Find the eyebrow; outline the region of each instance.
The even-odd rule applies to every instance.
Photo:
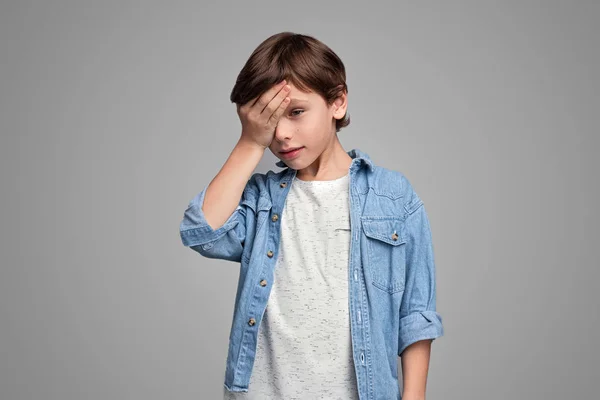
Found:
[[[292,98],[290,102],[290,104],[299,103],[310,103],[307,100]]]

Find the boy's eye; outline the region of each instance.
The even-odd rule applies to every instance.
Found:
[[[291,110],[291,114],[295,116],[301,115],[299,114],[294,114],[297,112],[303,112],[303,110],[301,109],[296,109],[292,111]]]

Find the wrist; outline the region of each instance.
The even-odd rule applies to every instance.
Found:
[[[264,152],[266,149],[266,147],[252,140],[247,138],[243,135],[239,138],[238,143],[238,145],[243,147],[252,149],[253,150],[259,150]]]

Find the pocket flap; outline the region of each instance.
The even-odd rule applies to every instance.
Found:
[[[404,233],[404,223],[402,219],[398,218],[378,218],[368,217],[370,218],[361,217],[362,225],[365,235],[371,238],[379,240],[389,244],[395,246],[405,243],[406,241]]]

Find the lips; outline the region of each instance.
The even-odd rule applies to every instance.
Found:
[[[295,158],[299,156],[299,155],[302,151],[304,147],[302,146],[303,147],[298,147],[294,149],[291,148],[287,151],[280,151],[280,158],[287,160],[290,160]]]
[[[288,153],[295,150],[302,148],[304,146],[299,146],[301,147],[291,148],[286,150],[282,150],[281,153]]]

